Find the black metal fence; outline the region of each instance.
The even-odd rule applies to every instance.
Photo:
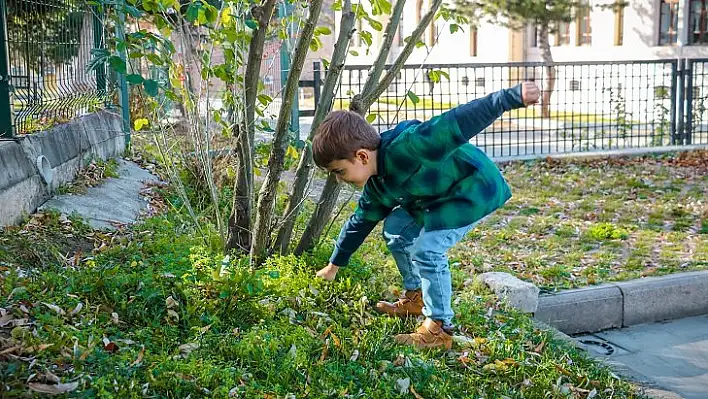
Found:
[[[385,130],[404,120],[414,119],[427,120],[456,106],[526,80],[535,80],[544,91],[549,87],[548,75],[555,74],[553,93],[543,104],[507,113],[471,141],[493,157],[505,157],[688,144],[708,144],[708,115],[706,111],[708,60],[690,60],[686,63],[675,60],[555,63],[552,69],[542,63],[470,64],[433,64],[405,66],[388,89],[371,107],[369,116],[379,131]],[[350,97],[362,91],[370,66],[346,66],[334,106],[338,109],[348,109]]]
[[[86,68],[92,58],[92,50],[105,47],[106,34],[102,17],[83,0],[4,0],[5,7],[0,10],[0,30],[6,29],[0,36],[7,43],[0,43],[9,56],[0,58],[0,70],[9,78],[5,85],[0,85],[0,96],[9,98],[10,114],[3,112],[0,123],[4,128],[0,134],[7,135],[29,133],[95,110],[104,106],[107,100],[106,69],[105,64],[89,72]]]

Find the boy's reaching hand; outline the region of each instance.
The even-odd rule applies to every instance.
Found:
[[[535,82],[524,82],[522,85],[522,100],[526,106],[532,105],[538,103],[540,95],[540,91],[538,87]]]
[[[316,276],[322,278],[327,281],[332,281],[334,280],[339,269],[339,267],[331,263],[330,264],[316,273]]]

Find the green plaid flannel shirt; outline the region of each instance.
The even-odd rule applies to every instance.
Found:
[[[520,85],[510,89],[502,90],[460,106],[422,123],[418,121],[407,121],[382,134],[382,140],[377,153],[377,174],[367,181],[354,214],[343,227],[331,258],[332,264],[345,267],[352,255],[379,221],[383,220],[395,207],[402,207],[427,231],[459,228],[474,223],[503,205],[511,196],[510,189],[496,165],[480,150],[468,141],[481,132],[505,112],[523,106]]]

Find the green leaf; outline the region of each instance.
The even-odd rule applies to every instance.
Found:
[[[196,21],[199,15],[199,10],[201,6],[201,3],[195,2],[191,2],[184,16],[187,21],[193,23]]]
[[[146,57],[151,63],[158,65],[163,65],[163,62],[161,58],[156,54],[147,54]]]
[[[419,40],[416,44],[415,47],[418,48],[424,47],[426,46],[424,42]]]
[[[314,34],[315,36],[324,35],[330,35],[331,33],[331,29],[328,27],[324,26],[320,26],[315,29]]]
[[[272,97],[269,96],[265,94],[261,94],[257,96],[258,101],[264,106],[266,107],[273,101]]]
[[[131,84],[141,84],[143,81],[144,80],[142,76],[138,74],[130,74],[126,76],[126,78],[127,82]]]
[[[253,30],[255,30],[258,28],[258,24],[256,20],[251,19],[247,19],[245,23],[247,27]]]
[[[414,93],[412,91],[408,91],[407,94],[408,98],[410,99],[413,104],[413,105],[417,105],[420,101],[419,97]]]
[[[117,56],[111,56],[108,61],[111,68],[117,72],[122,74],[126,74],[127,68],[126,62],[119,57]]]
[[[323,47],[321,40],[317,37],[313,37],[310,43],[310,50],[314,52]]]
[[[440,75],[445,77],[448,81],[450,80],[450,76],[449,73],[442,70],[438,70],[438,71]]]
[[[366,121],[369,123],[373,123],[376,119],[378,115],[373,113],[366,116]]]
[[[126,5],[125,9],[126,13],[135,18],[139,18],[143,16],[143,12],[141,11],[137,8],[132,6]]]
[[[322,58],[321,61],[325,70],[329,69],[331,62],[328,60],[324,58]]]
[[[149,125],[149,121],[145,118],[139,118],[141,119],[136,119],[134,122],[134,129],[135,131],[139,131],[143,129],[142,128],[148,125]]]
[[[336,0],[332,5],[332,10],[335,11],[341,11],[342,9],[342,0]]]
[[[450,33],[453,34],[457,32],[457,31],[462,29],[461,28],[459,25],[452,23],[454,24],[450,24],[449,29],[450,29]]]
[[[212,24],[215,23],[218,17],[218,11],[215,7],[211,6],[207,6],[205,9],[205,13],[207,21]]]
[[[440,75],[439,71],[435,70],[432,70],[428,72],[428,76],[431,81],[435,83],[441,82],[440,81]]]
[[[355,56],[359,56],[359,53],[358,52],[354,50],[350,50],[349,52],[351,55],[357,57]]]
[[[152,97],[156,97],[158,94],[159,89],[158,82],[154,80],[150,79],[148,80],[144,80],[143,82],[143,86],[147,94]]]
[[[376,20],[372,18],[367,16],[366,18],[372,28],[377,31],[382,31],[383,29],[383,24]]]
[[[363,42],[364,41],[367,45],[367,46],[371,46],[373,42],[373,37],[371,33],[367,31],[360,31],[359,34]]]

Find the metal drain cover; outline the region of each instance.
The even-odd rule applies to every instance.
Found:
[[[610,344],[604,341],[597,340],[593,339],[582,339],[577,341],[586,346],[589,352],[596,356],[610,356],[615,354],[615,348]]]
[[[585,335],[573,337],[577,342],[583,345],[590,355],[597,357],[608,357],[628,354],[629,352],[625,349],[595,335]]]

